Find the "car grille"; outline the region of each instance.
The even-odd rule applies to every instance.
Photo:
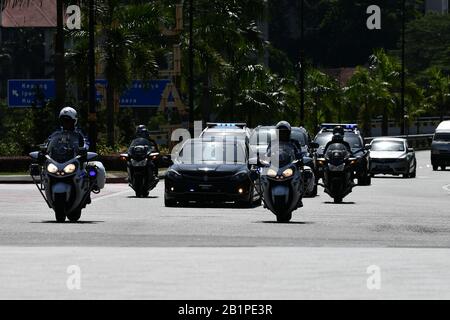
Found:
[[[182,173],[183,177],[188,179],[197,180],[205,180],[205,179],[213,181],[214,180],[220,180],[224,178],[228,178],[233,176],[234,174],[235,173],[225,172],[209,171],[211,172],[203,171],[197,171],[199,172],[194,172]]]
[[[401,159],[372,159],[372,162],[375,163],[386,164],[395,163],[401,161]]]

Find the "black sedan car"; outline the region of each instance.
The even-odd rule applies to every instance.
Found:
[[[249,207],[260,204],[261,200],[255,188],[254,181],[257,177],[257,172],[252,170],[248,161],[248,153],[244,141],[217,140],[203,139],[199,138],[186,141],[178,153],[177,157],[173,160],[174,164],[168,169],[165,179],[165,206],[170,207],[191,202],[234,202],[243,207]]]

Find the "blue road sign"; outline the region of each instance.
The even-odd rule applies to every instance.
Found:
[[[120,107],[124,108],[129,107],[137,108],[150,107],[156,108],[160,105],[163,93],[166,87],[171,81],[166,79],[162,80],[152,80],[148,81],[134,80],[131,85],[129,89],[124,92],[121,96],[119,102]],[[96,85],[106,86],[107,84],[106,80],[96,80]],[[97,100],[102,102],[103,96],[101,93],[97,92]]]
[[[54,80],[49,79],[47,80],[8,80],[8,106],[11,108],[22,108],[35,106],[37,107],[41,107],[46,104],[49,100],[54,99],[55,95],[55,84]]]
[[[8,80],[8,105],[12,108],[22,108],[34,106],[40,107],[50,100],[55,98],[55,81],[51,79],[49,80]],[[152,80],[148,81],[134,80],[129,89],[122,94],[119,102],[121,108],[130,107],[137,108],[150,107],[156,108],[160,105],[163,93],[166,87],[171,81],[166,79],[162,80]],[[107,80],[96,79],[97,93],[96,98],[98,102],[102,102],[104,98],[104,94],[100,87],[106,88]]]

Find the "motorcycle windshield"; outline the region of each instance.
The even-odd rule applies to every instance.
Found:
[[[274,164],[277,160],[278,162],[278,167],[281,168],[286,166],[292,163],[296,159],[295,157],[295,153],[293,149],[288,147],[284,148],[281,145],[279,149],[277,152],[273,152],[271,155],[271,163]]]
[[[51,159],[59,163],[64,163],[74,158],[78,155],[79,149],[79,137],[76,133],[67,131],[63,131],[53,135],[48,144],[47,152]]]
[[[350,156],[347,148],[342,144],[338,143],[334,143],[329,146],[326,151],[326,158],[331,159],[338,159],[342,160]]]

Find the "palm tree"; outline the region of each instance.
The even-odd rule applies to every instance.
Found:
[[[309,109],[311,116],[313,120],[312,125],[314,133],[319,129],[319,122],[321,119],[328,121],[333,118],[336,107],[335,103],[339,101],[338,97],[339,91],[337,81],[319,70],[313,68],[309,68],[306,73],[305,101],[307,109]]]
[[[427,100],[432,110],[437,112],[439,115],[441,123],[444,118],[445,110],[449,111],[450,93],[450,76],[444,75],[440,69],[436,67],[431,67],[427,72],[429,79],[427,87]]]
[[[375,81],[384,88],[380,88],[384,95],[378,99],[380,103],[379,107],[381,108],[382,118],[382,135],[388,135],[388,129],[389,117],[394,113],[394,109],[401,107],[400,100],[400,88],[401,84],[400,80],[401,66],[399,62],[392,57],[386,54],[383,49],[378,49],[369,59],[369,70],[374,81]]]
[[[162,39],[159,26],[161,19],[160,8],[156,2],[149,3],[145,1],[105,0],[97,3],[96,9],[97,21],[96,39],[99,39],[97,45],[97,60],[102,68],[103,73],[108,84],[106,90],[107,126],[107,143],[111,148],[115,143],[115,112],[120,94],[130,85],[132,79],[148,80],[154,78],[158,71],[157,55],[162,51],[161,46]],[[69,72],[80,87],[85,87],[87,79],[87,69],[83,68],[83,62],[87,61],[87,31],[81,31],[71,32],[75,39],[74,48],[67,53]]]

